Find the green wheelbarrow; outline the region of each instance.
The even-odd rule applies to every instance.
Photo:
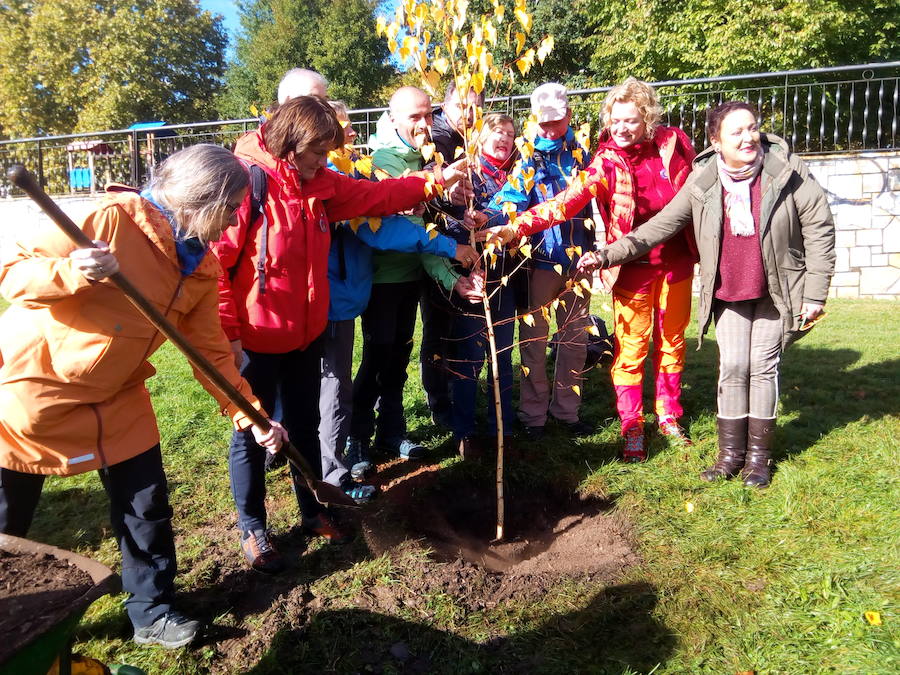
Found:
[[[88,606],[101,596],[118,590],[119,578],[107,567],[95,561],[72,552],[18,537],[0,534],[0,551],[13,554],[48,555],[78,568],[88,575],[93,585],[64,605],[38,617],[30,616],[11,617],[24,622],[35,622],[25,635],[6,637],[0,647],[0,675],[45,675],[59,656],[61,674],[68,671],[71,643],[77,626]],[[1,611],[6,614],[17,611],[16,597],[0,601],[0,605],[7,605]],[[29,598],[29,605],[33,606],[35,601],[40,602],[40,598]]]

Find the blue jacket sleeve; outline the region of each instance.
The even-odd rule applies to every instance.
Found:
[[[425,228],[412,222],[407,218],[399,216],[390,216],[382,219],[380,226],[374,233],[366,222],[361,224],[356,233],[361,240],[373,248],[380,250],[388,250],[411,253],[427,253],[448,258],[453,258],[456,252],[456,242],[446,236],[439,234],[432,238]]]

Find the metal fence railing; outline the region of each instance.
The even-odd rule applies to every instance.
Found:
[[[661,82],[654,83],[666,112],[664,123],[684,129],[692,138],[698,150],[706,146],[705,111],[723,100],[742,99],[752,102],[760,111],[762,128],[784,137],[796,152],[807,154],[848,151],[897,149],[900,144],[900,61],[849,66]],[[255,118],[162,126],[151,129],[133,129],[0,141],[0,196],[13,196],[12,189],[5,179],[7,167],[20,162],[33,171],[47,190],[54,194],[92,193],[108,182],[144,183],[156,164],[179,148],[201,142],[231,145],[237,137],[259,124]],[[591,122],[596,132],[602,101],[610,87],[570,91],[570,102],[576,123]],[[528,94],[488,99],[487,109],[508,112],[521,121],[530,113]],[[366,142],[386,108],[370,108],[351,111],[351,119],[358,132],[360,144]]]

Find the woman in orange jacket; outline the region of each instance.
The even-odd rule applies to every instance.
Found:
[[[96,469],[110,498],[110,515],[122,555],[122,587],[130,594],[126,606],[138,644],[156,643],[172,649],[189,643],[199,630],[199,622],[188,619],[172,607],[176,558],[159,434],[145,380],[156,372],[147,359],[165,340],[118,288],[105,280],[122,266],[131,281],[258,409],[260,405],[234,365],[232,351],[219,323],[217,282],[220,266],[206,248],[232,221],[247,191],[247,171],[231,153],[215,145],[197,145],[174,154],[161,165],[144,193],[122,188],[108,195],[80,227],[99,247],[79,250],[59,231],[51,231],[20,245],[0,271],[0,293],[13,304],[0,318],[0,532],[20,536],[27,535],[46,475],[72,475]],[[198,378],[238,429],[251,429],[257,441],[272,452],[280,447],[285,431],[276,423],[268,434],[257,428],[203,378]]]

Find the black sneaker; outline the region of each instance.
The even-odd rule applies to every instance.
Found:
[[[557,424],[570,433],[576,436],[585,436],[593,434],[595,430],[593,426],[586,422],[580,421],[570,422],[553,418]]]
[[[358,504],[364,504],[369,502],[374,499],[378,492],[377,487],[356,482],[348,476],[342,481],[340,486],[344,493],[352,499]]]
[[[528,440],[535,441],[541,440],[544,436],[545,430],[544,426],[529,426],[525,425],[523,428],[525,435]]]
[[[284,560],[272,544],[266,531],[259,529],[242,532],[241,548],[252,569],[265,574],[276,574],[282,572],[285,568]]]
[[[201,628],[200,621],[189,619],[175,610],[170,610],[149,626],[135,629],[133,640],[138,644],[144,645],[149,644],[157,644],[169,649],[179,648],[187,645],[194,640]]]
[[[362,481],[373,471],[374,467],[370,460],[368,442],[354,438],[348,438],[344,454],[344,464],[350,467],[350,474],[353,479],[357,481]]]

